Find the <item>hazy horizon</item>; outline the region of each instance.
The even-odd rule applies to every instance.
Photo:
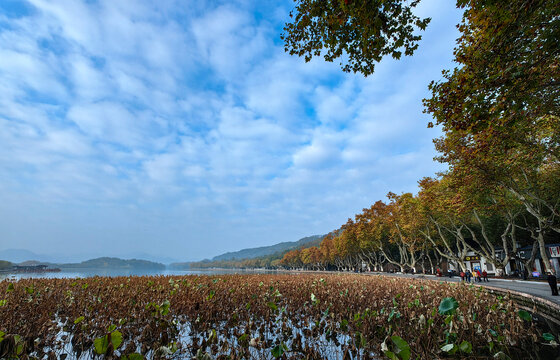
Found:
[[[20,263],[28,261],[34,261],[56,263],[78,263],[89,260],[103,257],[118,258],[128,260],[132,259],[145,260],[162,263],[168,265],[172,263],[193,262],[207,260],[212,260],[214,256],[210,258],[186,259],[174,258],[170,256],[159,256],[144,252],[134,252],[117,254],[113,253],[87,253],[68,256],[55,253],[37,253],[32,249],[10,248],[0,249],[0,260],[6,260],[16,263]],[[223,254],[254,248],[249,248],[237,249],[230,252],[223,252],[216,255],[225,255]],[[298,239],[293,241],[287,241],[295,243]]]
[[[461,14],[452,1],[423,0],[416,13],[433,18],[415,55],[399,60],[385,59],[370,77],[342,73],[338,64],[316,59],[309,63],[285,53],[279,35],[294,3],[290,1],[227,1],[195,2],[48,0],[11,1],[0,1],[0,192],[0,249],[22,249],[76,259],[87,254],[122,255],[139,253],[182,261],[200,260],[240,249],[265,246],[332,231],[388,193],[416,192],[418,180],[445,168],[432,160],[436,154],[431,140],[441,134],[439,129],[427,129],[429,116],[422,113],[421,99],[428,96],[428,82],[441,78],[441,71],[452,67],[453,50]]]

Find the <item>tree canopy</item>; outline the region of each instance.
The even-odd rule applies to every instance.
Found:
[[[340,58],[340,64],[344,72],[358,72],[367,76],[374,72],[375,65],[387,54],[398,60],[402,55],[412,55],[417,48],[421,37],[416,30],[424,30],[429,22],[429,18],[421,19],[412,12],[420,1],[392,0],[295,0],[297,6],[290,14],[291,22],[286,23],[282,37],[285,43],[285,50],[292,55],[304,57],[306,62],[321,54],[328,63]]]
[[[504,2],[500,0],[458,0],[457,5],[465,10],[459,29],[461,34],[454,52],[457,67],[443,72],[444,80],[431,82],[432,97],[425,101],[426,111],[434,116],[437,124],[443,125],[444,130],[465,130],[474,134],[491,127],[501,131],[509,131],[520,123],[530,122],[548,116],[560,116],[560,7],[557,1],[543,0],[513,0]]]
[[[420,190],[417,195],[388,193],[389,202],[378,201],[333,232],[315,255],[325,254],[315,264],[351,269],[366,263],[375,268],[387,262],[404,269],[437,264],[444,258],[464,268],[466,253],[471,251],[502,269],[514,258],[520,258],[520,246],[531,245],[531,256],[524,258],[526,268],[532,268],[538,250],[546,270],[551,270],[545,245],[560,238],[560,8],[558,1],[536,0],[457,0],[457,7],[465,11],[458,27],[461,34],[454,51],[456,68],[443,71],[443,78],[430,84],[431,97],[424,100],[425,109],[443,129],[443,136],[434,140],[440,161],[449,165],[448,171],[419,181]],[[420,39],[416,31],[425,29],[430,19],[419,19],[413,12],[419,1],[379,0],[296,0],[296,9],[283,34],[287,51],[309,60],[325,51],[324,60],[331,61],[340,58],[342,69],[369,75],[373,73],[375,64],[388,54],[397,59],[403,54],[412,55]],[[306,264],[296,252],[283,259],[281,263],[301,266]]]

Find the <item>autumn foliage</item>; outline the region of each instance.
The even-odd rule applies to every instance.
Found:
[[[560,242],[560,9],[558,1],[536,0],[489,1],[457,0],[457,7],[463,11],[463,18],[457,26],[460,32],[454,52],[455,68],[443,71],[443,78],[428,85],[432,95],[424,100],[425,110],[435,120],[427,126],[439,126],[444,134],[434,140],[439,161],[448,165],[447,171],[419,180],[419,193],[388,194],[388,201],[379,200],[333,231],[316,250],[296,250],[286,255],[280,264],[289,268],[314,268],[347,270],[372,269],[432,272],[444,262],[466,270],[465,259],[468,253],[484,258],[501,275],[512,260],[532,272],[537,257],[541,257],[543,271],[553,271],[546,245]],[[414,44],[419,38],[411,37],[409,43],[397,34],[390,37],[397,43],[383,44],[382,33],[393,29],[377,19],[399,23],[406,36],[413,36],[414,25],[422,29],[429,23],[413,14],[418,2],[386,1],[296,1],[294,22],[287,25],[286,48],[307,60],[327,49],[326,61],[330,61],[347,52],[349,64],[343,65],[344,70],[358,71],[367,76],[373,72],[375,62],[392,52],[377,48],[378,44],[390,45]],[[342,24],[329,24],[340,17]],[[402,18],[391,13],[395,8]],[[321,257],[309,257],[310,251]]]

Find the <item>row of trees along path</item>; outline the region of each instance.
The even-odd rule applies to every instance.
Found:
[[[419,194],[389,194],[386,201],[377,201],[324,239],[320,246],[286,254],[280,265],[291,267],[351,269],[365,262],[377,270],[385,262],[393,264],[403,270],[409,268],[433,268],[446,259],[465,269],[465,259],[469,250],[482,257],[502,271],[511,259],[520,259],[531,269],[538,253],[547,271],[552,271],[545,245],[560,241],[560,179],[560,117],[560,7],[557,1],[537,0],[488,1],[484,0],[457,0],[457,7],[463,10],[462,20],[458,27],[460,34],[454,52],[455,68],[443,71],[443,78],[428,85],[432,95],[424,101],[425,111],[434,118],[427,126],[439,126],[444,134],[433,141],[439,154],[437,160],[448,165],[448,171],[419,180]],[[343,71],[360,73],[366,76],[373,74],[376,63],[386,56],[398,59],[403,55],[412,55],[419,45],[422,30],[429,26],[429,20],[418,17],[414,12],[419,1],[391,0],[379,1],[353,0],[335,1],[299,0],[282,34],[287,52],[308,60],[321,54],[328,61],[340,60]],[[520,249],[528,245],[530,255],[521,259]]]

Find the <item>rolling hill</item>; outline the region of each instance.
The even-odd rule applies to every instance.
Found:
[[[276,254],[303,247],[310,247],[319,245],[324,235],[315,235],[311,236],[305,237],[297,241],[289,242],[282,242],[274,245],[261,247],[244,249],[234,252],[229,252],[212,258],[211,261],[237,260],[244,259],[251,259]]]
[[[166,265],[145,260],[131,259],[126,260],[112,257],[103,257],[89,260],[78,263],[56,264],[62,269],[97,269],[101,268],[122,269],[143,269],[164,270]]]

